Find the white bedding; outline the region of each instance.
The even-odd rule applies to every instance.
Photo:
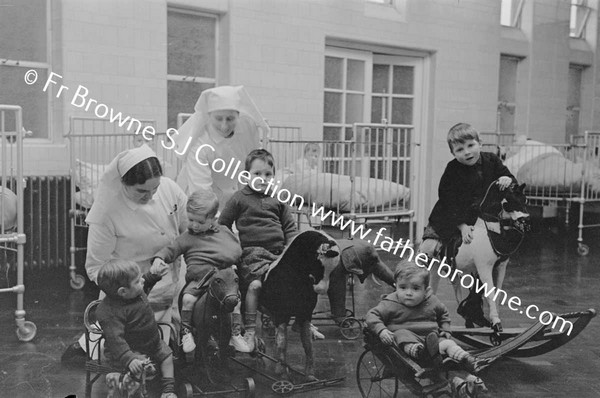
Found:
[[[355,191],[352,195],[352,184],[349,176],[328,173],[306,172],[302,174],[292,174],[284,180],[282,187],[304,198],[306,204],[310,205],[314,202],[318,205],[344,212],[348,212],[360,208],[366,208],[373,209],[390,204],[394,205],[399,204],[408,199],[411,191],[403,185],[381,179],[356,177],[355,182]],[[351,199],[353,195],[354,209],[351,209]]]

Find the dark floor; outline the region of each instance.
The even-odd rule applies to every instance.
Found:
[[[35,322],[38,331],[34,340],[26,344],[16,339],[14,322],[15,298],[11,292],[0,296],[0,397],[65,397],[72,394],[82,398],[85,394],[85,373],[83,368],[67,369],[61,365],[60,358],[65,348],[76,340],[82,331],[82,315],[87,303],[95,298],[95,290],[72,291],[68,283],[68,272],[64,269],[48,270],[26,270],[26,319]],[[574,231],[567,231],[551,222],[537,225],[536,229],[526,240],[519,252],[511,259],[504,288],[509,294],[519,296],[525,304],[534,303],[542,309],[559,313],[582,310],[592,307],[600,310],[600,230],[585,231],[586,243],[590,244],[590,254],[586,257],[577,256]],[[600,318],[595,318],[579,336],[564,346],[541,356],[525,359],[501,359],[480,375],[489,389],[487,397],[600,397]],[[336,327],[323,325],[321,329],[327,336],[327,340],[315,342],[317,376],[322,377],[347,377],[342,383],[303,395],[314,397],[360,397],[355,378],[356,363],[363,348],[361,339],[350,341],[343,338]],[[369,279],[364,285],[355,285],[357,314],[362,316],[367,309],[375,305],[380,294],[389,290],[376,285]],[[532,323],[526,317],[501,306],[504,327],[519,327]],[[290,332],[290,362],[300,364],[302,359],[298,335]],[[449,283],[442,282],[439,296],[455,314],[456,306]],[[271,381],[254,373],[259,397],[276,396],[270,392]],[[231,380],[240,385],[247,372],[232,364]],[[106,388],[100,381],[94,385],[93,397],[106,396]],[[385,259],[390,265],[398,259],[386,253]],[[273,340],[267,338],[267,352],[272,352]],[[453,314],[453,324],[462,325],[458,316]],[[402,386],[399,396],[410,396]],[[319,307],[327,306],[327,302],[320,302]],[[186,373],[195,373],[188,368]]]

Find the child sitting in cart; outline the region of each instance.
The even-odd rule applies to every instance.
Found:
[[[182,254],[187,265],[186,276],[186,286],[183,291],[181,307],[182,339],[182,348],[185,353],[193,352],[196,346],[192,332],[192,315],[194,306],[199,297],[205,292],[205,288],[197,285],[212,268],[224,269],[238,263],[242,252],[239,241],[230,229],[224,226],[219,227],[216,220],[219,204],[216,194],[210,189],[199,189],[189,196],[186,207],[188,218],[188,230],[182,234],[170,245],[160,250],[155,256],[151,270],[158,272],[168,266],[164,263],[172,263]],[[234,308],[232,315],[230,345],[240,352],[251,352],[252,350],[241,335],[241,303]]]
[[[98,273],[97,280],[99,288],[107,295],[97,307],[96,316],[105,336],[105,354],[110,364],[116,368],[127,369],[133,377],[139,379],[149,361],[160,365],[162,390],[161,398],[176,398],[173,361],[172,351],[161,338],[158,325],[155,319],[154,314],[146,295],[161,277],[157,274],[146,273],[142,278],[140,268],[136,262],[123,260],[111,260],[102,266]],[[118,380],[115,373],[108,373],[107,378],[109,389],[117,387],[111,381]]]
[[[488,358],[484,359],[473,356],[464,350],[451,338],[450,317],[446,306],[433,294],[429,285],[429,273],[426,268],[419,267],[413,262],[403,260],[397,267],[394,277],[396,282],[396,291],[385,296],[377,306],[368,311],[366,318],[366,323],[369,329],[386,345],[395,345],[409,356],[420,362],[425,361],[431,361],[436,367],[442,363],[441,355],[447,356],[458,363],[462,363],[468,371],[476,373],[488,366],[496,358]]]

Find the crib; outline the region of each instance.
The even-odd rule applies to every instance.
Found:
[[[413,240],[413,224],[414,212],[410,198],[411,177],[414,172],[412,137],[413,128],[401,125],[381,124],[353,124],[347,140],[303,140],[299,130],[287,127],[283,134],[277,134],[282,128],[272,127],[272,137],[267,140],[266,147],[274,155],[276,166],[276,184],[303,199],[292,203],[301,230],[304,225],[317,228],[327,225],[341,228],[346,225],[342,232],[348,232],[350,238],[358,236],[372,225],[391,225],[408,222],[409,238]],[[318,148],[319,153],[316,159],[310,160],[304,158],[304,150],[311,147]],[[330,211],[335,214],[328,220],[323,220],[323,215]],[[324,212],[315,217],[315,211],[322,207]],[[366,227],[358,233],[352,233],[359,229],[359,224]]]
[[[174,151],[165,148],[160,142],[169,143],[164,133],[157,133],[152,141],[142,140],[141,133],[148,125],[156,129],[156,123],[152,120],[140,120],[139,134],[135,135],[137,124],[128,130],[128,124],[119,125],[107,119],[102,119],[86,117],[71,117],[69,123],[69,132],[64,136],[68,140],[69,148],[71,185],[70,190],[70,221],[71,236],[69,269],[70,273],[70,284],[73,289],[81,289],[85,284],[86,278],[77,272],[83,268],[78,266],[77,261],[83,261],[78,254],[86,251],[87,226],[85,219],[92,204],[98,184],[106,167],[115,156],[123,151],[145,143],[155,151],[161,163],[163,170],[163,175],[174,179],[181,167],[181,160],[175,156]]]
[[[22,124],[22,107],[13,105],[0,105],[0,165],[2,184],[0,192],[0,243],[3,254],[3,267],[6,267],[7,283],[10,267],[16,266],[16,285],[6,288],[1,288],[0,293],[15,293],[17,297],[15,316],[17,338],[22,341],[30,341],[36,336],[37,328],[33,322],[25,320],[24,299],[25,286],[24,281],[24,246],[26,242],[26,236],[24,232],[24,216],[23,193],[24,189],[23,168],[23,140],[24,130]]]
[[[586,208],[600,201],[600,132],[586,131],[583,135],[571,137],[569,143],[547,144],[530,140],[525,140],[510,134],[482,134],[483,150],[496,152],[505,157],[504,163],[519,182],[527,184],[525,192],[527,196],[529,205],[560,207],[565,209],[565,223],[569,224],[570,210],[572,203],[579,203],[577,250],[580,255],[584,256],[589,253],[589,246],[583,243],[583,229],[600,226],[596,223],[585,224],[584,212]]]

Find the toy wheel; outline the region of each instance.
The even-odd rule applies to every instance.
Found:
[[[25,321],[22,326],[23,327],[17,327],[16,332],[17,336],[20,341],[28,342],[32,340],[36,335],[37,331],[37,327],[34,323],[29,321]]]
[[[489,338],[492,345],[496,347],[502,344],[502,340],[500,336],[498,333],[492,333]]]
[[[255,397],[256,389],[255,383],[253,377],[249,377],[245,379],[246,385],[247,390],[246,391],[245,397],[248,398],[253,398]]]
[[[585,244],[581,243],[578,245],[577,251],[580,256],[587,256],[589,253],[589,246]]]
[[[356,373],[357,384],[362,397],[364,398],[371,397],[388,397],[397,398],[398,380],[396,376],[387,372],[384,364],[372,351],[367,349],[360,356],[357,364]]]
[[[71,278],[70,283],[71,288],[76,289],[74,290],[79,290],[83,288],[85,284],[85,278],[82,276],[78,274],[73,274],[75,275]]]
[[[271,387],[274,392],[278,394],[283,395],[290,393],[293,391],[294,387],[292,383],[286,380],[279,380],[275,382],[274,382]]]
[[[362,330],[362,326],[360,321],[355,318],[351,317],[346,317],[340,324],[340,332],[346,339],[350,340],[354,340],[361,336]]]
[[[178,390],[179,390],[177,396],[181,398],[193,398],[194,393],[192,385],[189,383],[185,383],[181,384]]]

